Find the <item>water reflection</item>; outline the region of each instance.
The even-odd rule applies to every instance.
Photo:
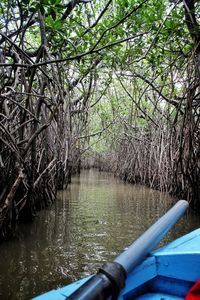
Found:
[[[145,187],[126,184],[107,173],[101,173],[92,170],[82,172],[81,177],[74,177],[72,183],[67,190],[59,194],[55,205],[49,209],[41,212],[33,224],[20,226],[20,234],[13,240],[0,245],[0,299],[28,299],[45,291],[61,286],[92,272],[106,261],[111,260],[123,249],[136,238],[170,207],[172,200],[168,195]],[[185,217],[180,221],[168,235],[165,241],[171,240],[195,228],[200,226],[199,217],[187,212]]]

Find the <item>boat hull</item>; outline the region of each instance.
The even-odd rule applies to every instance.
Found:
[[[153,253],[147,258],[137,267],[133,271],[129,273],[126,281],[126,285],[119,296],[118,300],[127,299],[136,299],[140,300],[144,299],[148,300],[149,299],[166,299],[164,300],[173,299],[183,299],[191,287],[200,277],[200,228],[170,243],[164,247],[159,249]],[[70,295],[92,276],[88,277],[62,288],[48,292],[35,298],[35,300],[64,300]]]

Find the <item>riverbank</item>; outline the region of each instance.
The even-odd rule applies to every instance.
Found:
[[[110,174],[92,169],[83,171],[80,176],[72,176],[72,182],[65,191],[59,192],[57,199],[52,207],[41,211],[32,224],[20,225],[19,235],[12,239],[0,245],[0,296],[3,300],[25,300],[46,291],[69,283],[94,271],[103,263],[112,259],[133,240],[139,236],[142,232],[170,207],[173,199],[167,194],[139,185],[133,185],[126,183]],[[167,237],[167,242],[195,228],[200,226],[199,217],[190,212],[177,224]]]

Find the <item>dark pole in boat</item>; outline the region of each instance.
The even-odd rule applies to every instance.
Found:
[[[66,298],[69,300],[104,300],[112,297],[113,300],[118,298],[121,289],[124,287],[127,274],[143,261],[143,260],[150,252],[161,240],[167,233],[170,229],[179,219],[184,213],[188,207],[188,202],[184,200],[180,200],[163,216],[155,223],[132,244],[121,254],[111,263],[106,264],[100,268],[96,275],[91,278],[70,296]]]

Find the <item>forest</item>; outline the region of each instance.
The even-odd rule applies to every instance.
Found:
[[[124,180],[133,183],[140,183],[189,201],[194,210],[200,207],[200,8],[198,0],[44,0],[2,0],[0,4],[0,239],[7,239],[13,232],[17,222],[32,220],[37,212],[54,202],[58,190],[66,188],[70,182],[72,174],[79,172],[81,168],[95,167],[112,173]]]

